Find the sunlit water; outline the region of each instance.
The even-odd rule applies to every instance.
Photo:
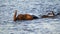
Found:
[[[33,14],[33,15],[36,15],[36,16],[41,17],[41,15],[43,15],[43,14],[47,14],[49,11],[53,10],[55,12],[55,14],[58,13],[60,11],[60,0],[0,0],[0,34],[60,34],[60,16],[52,19],[52,18],[40,18],[40,19],[36,19],[36,20],[17,21],[15,22],[13,21],[14,10],[18,10],[18,14],[25,14],[28,13],[28,14]],[[40,16],[39,16],[40,15]]]

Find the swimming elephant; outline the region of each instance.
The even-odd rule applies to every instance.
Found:
[[[38,17],[34,15],[26,14],[19,14],[17,17],[17,10],[15,10],[14,17],[13,16],[14,21],[19,20],[29,20],[38,19]]]

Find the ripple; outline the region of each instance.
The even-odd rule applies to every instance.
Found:
[[[0,5],[0,7],[6,7],[6,5]]]

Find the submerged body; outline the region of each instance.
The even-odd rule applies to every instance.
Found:
[[[29,20],[38,19],[38,17],[34,15],[26,14],[20,14],[17,16],[16,17],[17,13],[17,10],[15,10],[14,19],[14,21],[19,20]]]

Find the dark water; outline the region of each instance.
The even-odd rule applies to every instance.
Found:
[[[49,18],[42,18],[34,20],[20,21],[18,21],[14,22],[13,20],[14,10],[18,10],[18,14],[26,14],[26,13],[35,15],[39,17],[41,17],[39,15],[47,14],[48,12],[52,10],[56,13],[58,13],[60,10],[60,0],[0,0],[0,34],[60,34],[60,17],[54,18],[55,19]]]

